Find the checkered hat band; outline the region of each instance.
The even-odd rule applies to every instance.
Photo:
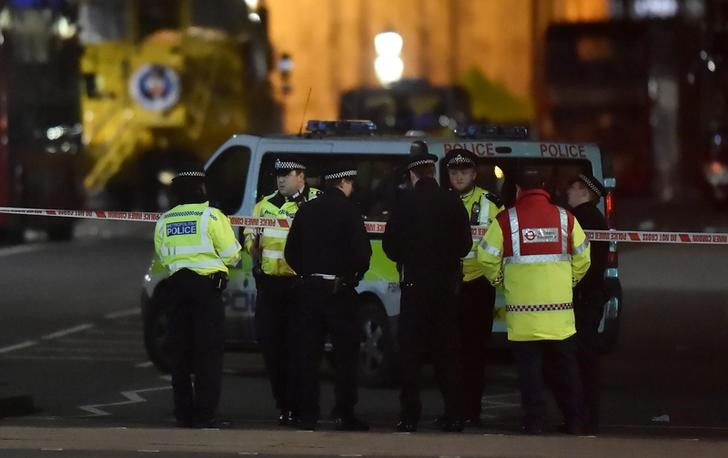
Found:
[[[435,165],[435,161],[431,159],[426,159],[422,160],[416,161],[408,164],[408,170],[419,166],[426,165]]]
[[[573,305],[570,303],[562,303],[558,304],[548,304],[526,305],[506,305],[506,312],[534,312],[557,311],[568,310],[573,309]]]
[[[323,178],[326,180],[331,180],[344,178],[356,176],[358,171],[354,170],[346,170],[348,171],[343,171],[331,174],[326,175],[325,174]]]
[[[181,172],[176,175],[175,178],[186,177],[197,177],[202,178],[206,177],[204,172],[196,171],[184,171],[186,172]]]
[[[473,166],[474,162],[469,158],[459,155],[450,160],[447,165],[450,166],[464,165]]]
[[[590,180],[584,175],[582,174],[578,174],[579,178],[585,183],[588,188],[594,192],[597,196],[601,196],[601,192],[594,183]]]
[[[287,170],[304,170],[307,168],[302,164],[297,162],[289,161],[275,161],[275,169],[280,170],[280,169]]]

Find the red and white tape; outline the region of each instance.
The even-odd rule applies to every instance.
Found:
[[[589,230],[584,232],[591,241],[609,241],[635,243],[690,244],[709,244],[728,245],[728,233],[665,232],[655,231]],[[10,214],[30,216],[42,216],[87,219],[141,222],[155,222],[159,219],[160,213],[152,212],[125,211],[44,209],[32,208],[0,207],[0,214]],[[252,228],[264,228],[269,227],[290,228],[290,220],[269,218],[231,216],[230,221],[233,226],[242,226]],[[368,221],[364,223],[369,233],[379,234],[383,233],[386,226],[386,222],[374,222]],[[473,236],[478,239],[484,235],[485,227],[475,225],[472,229]]]

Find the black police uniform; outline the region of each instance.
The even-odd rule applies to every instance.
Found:
[[[358,400],[356,379],[360,331],[357,324],[357,294],[354,287],[368,269],[371,253],[370,241],[358,209],[339,188],[329,187],[321,196],[301,207],[290,229],[285,249],[285,260],[302,277],[301,300],[298,323],[299,331],[299,348],[300,418],[299,427],[303,429],[315,429],[320,414],[319,403],[319,371],[326,333],[332,336],[335,365],[335,385],[336,403],[333,410],[337,429],[352,430],[366,430],[368,426],[354,417],[354,407]],[[356,170],[349,167],[340,167],[326,173],[325,178],[352,177]]]
[[[574,306],[579,368],[583,389],[583,426],[586,432],[598,433],[599,425],[598,413],[599,409],[599,358],[598,329],[603,313],[607,294],[604,283],[604,273],[607,266],[608,250],[608,242],[590,242],[591,265],[586,275],[574,289]],[[604,230],[608,229],[604,216],[596,206],[597,200],[579,205],[572,209],[573,214],[584,230]],[[579,179],[587,185],[598,197],[603,197],[606,193],[600,182],[590,175],[580,175]]]
[[[165,347],[172,363],[172,381],[175,410],[175,416],[180,426],[226,426],[226,424],[213,425],[214,419],[221,392],[224,340],[224,309],[218,282],[187,269],[182,269],[169,277],[164,284],[164,296],[169,306],[169,332]],[[195,373],[194,384],[191,375]]]
[[[420,384],[420,372],[427,351],[431,352],[444,401],[445,413],[442,424],[445,430],[461,430],[461,366],[459,360],[459,348],[460,344],[456,295],[462,276],[461,258],[470,251],[472,239],[467,212],[456,194],[441,188],[433,178],[420,178],[411,192],[405,193],[388,221],[383,238],[383,248],[388,257],[400,265],[402,284],[398,333],[402,364],[401,417],[396,429],[403,431],[415,431],[421,415]],[[423,153],[409,155],[408,168],[435,163],[435,156]]]

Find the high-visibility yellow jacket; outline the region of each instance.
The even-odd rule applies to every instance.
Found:
[[[514,207],[499,214],[495,223],[490,226],[478,247],[477,257],[491,283],[504,285],[508,339],[514,341],[551,340],[562,340],[576,333],[572,301],[572,288],[586,273],[590,264],[589,242],[579,224],[570,212],[552,204],[546,191],[537,189],[522,192]]]
[[[261,231],[257,229],[249,228],[244,229],[244,249],[250,253],[258,237],[261,252],[260,267],[265,274],[275,276],[292,276],[297,275],[284,259],[285,245],[289,229],[277,227],[265,228]],[[290,198],[286,198],[277,192],[263,198],[254,208],[252,216],[257,217],[287,219],[290,225],[301,204],[318,196],[321,192],[317,189],[306,186],[301,192],[300,196],[296,195]]]
[[[460,195],[462,201],[468,213],[471,225],[488,227],[503,207],[493,195],[489,193],[484,189],[476,186],[473,190],[465,194]],[[479,241],[474,239],[472,249],[463,260],[463,281],[471,281],[484,275],[484,271],[482,267],[478,262],[476,258],[476,251]]]
[[[210,207],[208,202],[178,205],[162,215],[156,224],[155,231],[155,252],[162,265],[167,268],[170,275],[183,268],[189,269],[201,275],[207,275],[217,272],[228,272],[228,266],[234,266],[240,259],[241,247],[226,215],[216,208]]]

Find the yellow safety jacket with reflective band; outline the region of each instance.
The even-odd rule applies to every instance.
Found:
[[[178,205],[162,215],[156,224],[155,231],[155,252],[162,265],[167,269],[170,275],[183,268],[189,269],[201,275],[207,275],[217,272],[228,272],[228,266],[234,266],[240,259],[241,247],[226,215],[216,208],[210,207],[208,202]]]
[[[261,256],[260,267],[265,274],[276,276],[292,276],[297,275],[284,259],[285,245],[289,229],[276,227],[261,229],[249,228],[244,229],[244,246],[246,251],[250,253],[257,235],[260,234],[259,243],[262,251]],[[259,201],[254,208],[252,217],[287,219],[290,225],[300,205],[296,202],[288,199],[279,207],[270,201],[279,193],[275,192]],[[316,198],[320,193],[318,189],[310,188],[304,199],[306,201]]]
[[[503,206],[498,206],[492,201],[485,196],[489,193],[484,189],[477,186],[472,190],[465,194],[460,195],[462,201],[468,213],[470,219],[471,225],[484,226],[489,227],[497,214],[503,209]],[[471,281],[485,275],[483,268],[478,262],[476,256],[479,240],[474,237],[472,249],[463,260],[463,281]]]
[[[490,226],[478,247],[477,258],[483,267],[487,278],[495,285],[503,284],[505,298],[508,339],[512,341],[562,340],[576,334],[572,300],[572,289],[586,273],[590,264],[590,250],[588,241],[577,220],[573,218],[572,247],[568,248],[567,217],[566,211],[559,208],[561,253],[542,255],[520,255],[521,245],[518,216],[515,208],[510,208],[508,214],[512,233],[504,235],[511,238],[513,256],[503,257],[504,236],[501,225],[496,222]]]

